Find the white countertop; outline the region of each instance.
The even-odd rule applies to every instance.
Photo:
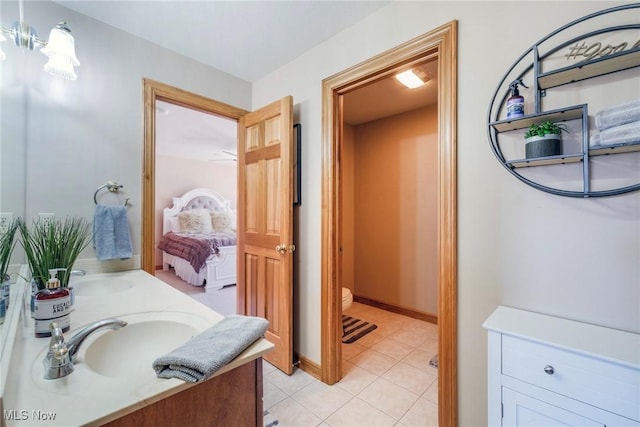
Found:
[[[33,323],[27,306],[18,329],[3,398],[4,421],[7,427],[36,425],[61,426],[99,425],[122,416],[195,385],[176,379],[158,379],[151,365],[153,360],[174,348],[163,349],[161,354],[155,354],[165,341],[162,332],[141,337],[142,343],[130,357],[141,367],[126,364],[128,347],[122,349],[123,359],[119,362],[114,360],[113,375],[104,372],[98,373],[85,362],[85,354],[93,341],[106,333],[119,333],[111,330],[95,333],[84,342],[80,349],[74,372],[61,379],[45,380],[42,362],[49,344],[49,338],[34,338]],[[222,316],[188,296],[141,270],[118,273],[97,274],[75,279],[93,281],[82,289],[82,284],[78,284],[74,310],[71,314],[71,330],[64,335],[66,341],[86,325],[105,318],[115,317],[129,322],[129,326],[150,320],[188,324],[196,333],[204,331],[221,320]],[[235,359],[214,375],[220,375],[272,351],[273,345],[264,339],[259,339]],[[116,363],[125,363],[122,368],[126,375],[121,375]],[[42,415],[49,415],[47,421],[37,420]],[[13,411],[11,416],[7,417],[7,411]]]
[[[499,306],[483,324],[484,328],[493,331],[551,345],[633,367],[640,367],[640,334],[585,323],[527,311],[509,307]]]

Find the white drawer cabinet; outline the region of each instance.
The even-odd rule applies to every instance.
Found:
[[[482,325],[488,330],[488,425],[493,426],[629,426],[640,427],[640,334],[631,333],[506,307],[499,307]]]

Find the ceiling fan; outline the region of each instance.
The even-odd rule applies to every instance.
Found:
[[[208,161],[231,161],[236,162],[237,160],[237,154],[231,151],[225,150],[221,150],[217,153],[215,153],[216,157],[220,155],[220,153],[223,153],[227,156],[220,156],[222,157],[208,159]]]

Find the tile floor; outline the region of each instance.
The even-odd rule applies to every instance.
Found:
[[[438,399],[437,386],[437,369],[428,364],[437,351],[437,327],[433,324],[358,303],[354,303],[344,314],[374,323],[379,327],[375,330],[352,344],[343,344],[343,380],[332,386],[326,385],[299,368],[290,377],[263,361],[263,375],[264,409],[269,411],[271,417],[278,420],[277,427],[308,427],[315,426],[328,427],[368,427],[375,426],[426,427],[437,426]],[[174,275],[171,281],[166,277],[158,277],[207,304],[207,300],[180,285],[179,280]],[[219,312],[219,307],[211,307]]]
[[[379,327],[353,344],[342,344],[343,358],[343,379],[331,387],[299,369],[291,376],[287,376],[264,361],[264,409],[279,421],[278,427],[300,426],[345,427],[394,426],[418,427],[437,426],[438,399],[437,392],[437,369],[428,364],[437,351],[437,327],[432,324],[358,303],[354,304],[345,314],[374,323]]]

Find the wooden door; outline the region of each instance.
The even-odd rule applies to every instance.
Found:
[[[266,355],[265,359],[287,374],[293,373],[292,340],[292,269],[293,264],[292,199],[293,170],[292,141],[292,97],[289,96],[242,117],[239,122],[238,173],[238,273],[237,277],[238,295],[238,313],[266,318],[270,324],[265,337],[275,345],[275,350]]]

